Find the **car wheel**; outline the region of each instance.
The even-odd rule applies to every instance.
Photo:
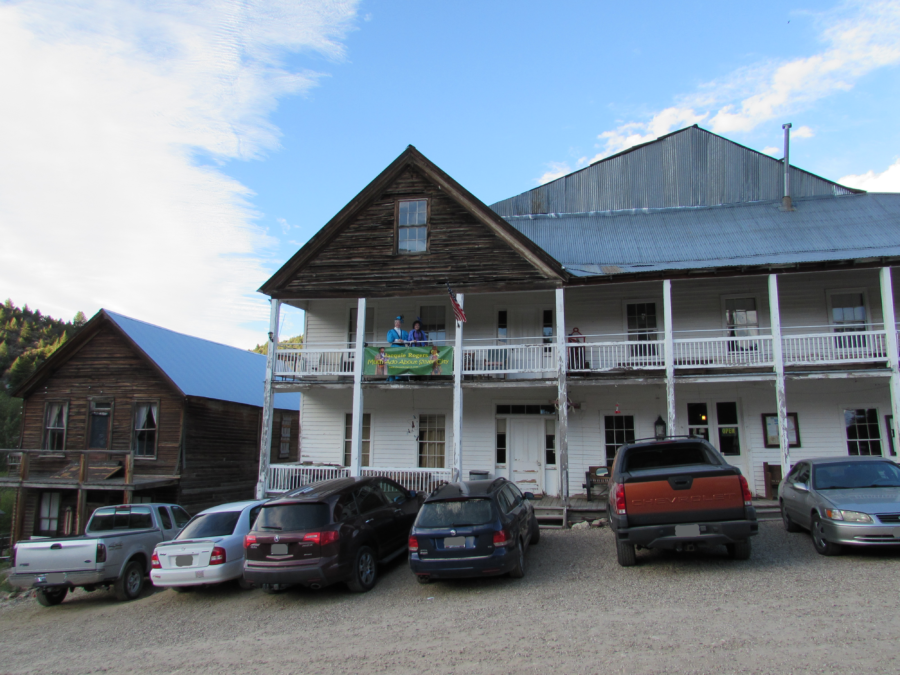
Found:
[[[781,515],[784,528],[787,532],[791,533],[795,533],[800,531],[801,529],[790,517],[787,512],[783,502],[781,504]]]
[[[525,556],[523,543],[522,543],[521,538],[517,543],[515,566],[510,570],[509,575],[512,578],[523,578],[525,575]]]
[[[193,591],[195,587],[191,586],[171,586],[172,590],[178,593],[188,593]]]
[[[37,590],[36,595],[37,600],[40,605],[47,607],[58,605],[63,602],[68,593],[69,588],[65,587],[59,588],[50,588]]]
[[[242,577],[237,580],[237,586],[242,590],[250,590],[254,588],[253,584]]]
[[[737,542],[733,544],[727,544],[726,547],[729,558],[736,560],[748,560],[751,555],[751,544],[750,540],[744,540],[746,541]]]
[[[354,592],[365,592],[370,590],[374,587],[377,577],[377,564],[374,552],[369,546],[363,546],[358,551],[355,557],[351,572],[351,577],[346,583],[349,589]]]
[[[838,544],[827,541],[824,535],[824,527],[818,514],[813,516],[811,526],[811,534],[815,549],[820,554],[826,556],[833,556],[841,553],[842,547]]]
[[[538,544],[540,540],[540,528],[538,523],[536,517],[533,517],[532,524],[532,533],[530,543],[532,545]]]
[[[432,578],[426,575],[415,575],[415,577],[418,583],[422,585],[426,585],[430,583]]]
[[[624,567],[636,565],[635,545],[627,542],[617,541],[616,544],[618,564]]]
[[[139,597],[144,587],[144,570],[140,562],[132,560],[127,563],[123,572],[119,579],[117,579],[114,585],[115,594],[119,601],[128,601],[133,600]]]

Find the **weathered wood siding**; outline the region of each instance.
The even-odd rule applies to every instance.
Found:
[[[90,397],[113,400],[110,450],[131,450],[134,409],[135,400],[159,400],[157,455],[155,459],[135,458],[135,475],[173,475],[177,473],[181,439],[182,400],[171,387],[114,329],[107,326],[100,329],[96,335],[25,400],[23,416],[22,448],[40,448],[43,439],[45,402],[53,400],[69,401],[65,449],[78,450],[87,448],[87,430]]]
[[[443,290],[448,281],[461,291],[466,287],[482,287],[497,290],[548,287],[555,285],[492,231],[413,168],[408,168],[382,195],[334,239],[285,286],[284,294],[299,298],[328,297],[365,297],[428,294]],[[395,204],[397,199],[424,197],[430,199],[429,251],[423,254],[397,255],[394,251]]]
[[[287,462],[296,462],[298,457],[300,425],[299,422],[299,411],[291,411],[274,409],[273,412],[273,430],[270,457],[270,463]],[[284,419],[289,420],[290,426],[289,451],[287,457],[280,454],[282,438],[281,434],[283,426]]]

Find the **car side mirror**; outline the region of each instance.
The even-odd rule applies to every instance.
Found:
[[[536,496],[531,492],[524,492],[523,495],[526,500],[535,500]]]
[[[409,494],[409,498],[412,499],[416,497],[417,493],[415,490],[410,490],[408,494]]]
[[[807,492],[809,491],[809,487],[806,483],[798,482],[793,485],[796,490],[803,492]]]

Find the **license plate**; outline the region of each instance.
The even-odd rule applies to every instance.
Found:
[[[181,567],[190,567],[193,563],[193,555],[178,555],[175,559],[176,566]]]
[[[270,551],[271,555],[284,555],[288,554],[288,544],[272,544]]]
[[[204,578],[204,571],[202,570],[195,572],[195,578]]]
[[[466,544],[466,537],[449,537],[444,539],[444,549],[455,548],[465,548]]]
[[[43,575],[46,579],[45,583],[50,584],[60,584],[66,581],[66,573],[51,573],[49,574]]]
[[[900,538],[900,527],[896,528],[894,528],[893,535],[896,538]]]
[[[675,530],[675,536],[680,537],[695,537],[700,535],[700,526],[697,524],[687,524],[685,525],[676,525]]]

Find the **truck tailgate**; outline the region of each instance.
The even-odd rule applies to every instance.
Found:
[[[624,485],[628,522],[630,526],[711,521],[737,520],[745,517],[744,500],[739,474],[735,471],[717,467],[704,466],[700,467],[684,467],[676,473],[670,471],[664,476],[655,476],[655,471],[633,472]]]
[[[96,559],[97,539],[80,539],[76,538],[61,540],[34,540],[17,543],[16,562],[16,573],[23,574],[58,572],[90,571],[96,569]]]

